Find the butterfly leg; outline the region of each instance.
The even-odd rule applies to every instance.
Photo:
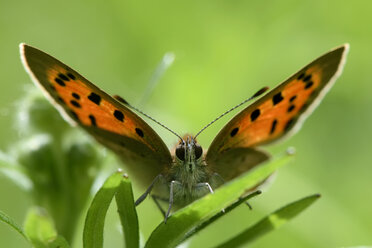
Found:
[[[151,195],[152,198],[158,208],[161,212],[165,219],[166,213],[164,209],[163,209],[158,200],[164,201],[167,202],[168,200],[164,198],[162,198],[156,195]]]
[[[251,211],[253,209],[249,202],[247,201],[245,201],[245,203],[249,208]]]
[[[254,196],[262,193],[262,192],[261,190],[258,190],[254,191],[250,193],[248,194],[253,197]],[[245,203],[249,208],[251,211],[253,208],[248,201],[245,201]],[[240,199],[244,198],[242,197],[238,198]],[[251,198],[250,196],[249,198]]]
[[[171,180],[170,187],[169,204],[168,210],[165,216],[165,218],[164,222],[166,223],[166,222],[168,218],[173,204],[174,196],[174,185],[181,185],[181,183],[177,181],[173,180],[172,182]]]
[[[203,182],[205,183],[199,183],[195,186],[198,187],[207,187],[211,194],[215,193],[214,192],[212,188],[208,182]],[[225,209],[220,210],[224,213],[225,211]]]
[[[210,193],[213,194],[214,192],[212,188],[208,182],[202,182],[204,183],[200,183],[196,184],[196,186],[197,188],[202,187],[207,187]]]
[[[136,200],[135,205],[136,206],[137,206],[150,194],[153,187],[158,180],[164,176],[161,174],[159,174],[159,175],[155,177],[155,178],[151,184],[145,192],[146,193],[144,193]]]

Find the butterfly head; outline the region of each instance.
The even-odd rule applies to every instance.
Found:
[[[190,173],[191,172],[195,169],[196,164],[198,164],[201,160],[203,153],[203,149],[191,135],[185,135],[183,139],[180,141],[175,150],[175,155],[177,162],[186,166]]]

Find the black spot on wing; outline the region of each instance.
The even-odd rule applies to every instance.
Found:
[[[124,115],[121,111],[117,110],[115,110],[113,116],[114,114],[114,117],[118,120],[122,122],[124,121]]]
[[[270,129],[270,134],[273,134],[275,132],[278,120],[277,122],[276,118],[272,123],[271,130]]]
[[[88,97],[88,99],[92,101],[94,103],[98,105],[100,105],[101,99],[101,97],[95,93],[93,91]]]
[[[92,126],[96,126],[96,120],[94,116],[92,115],[90,115],[88,116],[91,122]]]
[[[310,73],[309,75],[305,76],[303,80],[305,82],[309,81],[311,78],[312,77]]]
[[[305,75],[305,73],[301,73],[297,78],[297,80],[301,80]]]
[[[61,73],[59,73],[58,76],[59,78],[65,81],[69,81],[70,79],[65,75]]]
[[[291,102],[292,102],[298,97],[295,95],[293,96],[288,100]]]
[[[284,99],[281,92],[280,92],[276,94],[275,94],[272,99],[273,103],[274,106],[279,103]]]
[[[70,103],[74,106],[78,108],[81,108],[81,106],[77,101],[73,100],[71,100]]]
[[[308,89],[313,86],[313,82],[311,81],[310,81],[306,83],[305,88],[306,89]]]
[[[230,136],[233,137],[238,133],[239,129],[237,126],[236,128],[235,128],[231,131]]]
[[[65,87],[64,86],[66,85],[63,80],[59,78],[55,78],[55,82],[61,86]]]
[[[76,93],[72,93],[72,97],[73,97],[77,100],[81,99],[80,98],[80,95],[79,95]]]
[[[135,130],[137,134],[138,135],[143,138],[144,136],[144,135],[143,131],[139,128],[135,128]]]
[[[295,109],[295,105],[290,105],[287,110],[288,113],[294,110]]]
[[[259,117],[260,113],[260,109],[257,109],[252,112],[250,118],[251,116],[251,121],[253,122],[254,121]]]
[[[75,80],[76,78],[73,74],[69,72],[68,74],[67,72],[67,75],[70,79]]]

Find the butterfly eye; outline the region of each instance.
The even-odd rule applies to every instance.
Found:
[[[201,146],[197,144],[195,146],[195,155],[196,159],[198,159],[202,156],[203,152],[203,150]]]
[[[177,158],[183,161],[185,161],[185,150],[184,146],[180,145],[179,144],[176,148],[175,155],[176,153]]]

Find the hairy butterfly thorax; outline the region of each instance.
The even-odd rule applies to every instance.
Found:
[[[192,201],[208,193],[212,192],[216,185],[211,185],[210,179],[212,175],[210,170],[207,165],[203,155],[203,149],[191,135],[185,135],[176,147],[175,149],[174,160],[171,170],[167,177],[168,182],[173,183],[173,191],[175,202],[179,205],[184,205],[188,202]]]
[[[150,194],[167,220],[173,205],[175,209],[186,205],[208,193],[212,193],[215,188],[237,177],[269,159],[268,153],[258,148],[258,146],[275,142],[292,135],[299,130],[305,120],[319,104],[341,74],[349,47],[348,43],[337,47],[314,60],[267,93],[268,87],[263,87],[249,98],[227,111],[205,126],[195,136],[187,135],[183,138],[169,128],[132,106],[121,97],[109,95],[68,66],[45,52],[25,44],[20,44],[21,58],[25,68],[36,85],[41,88],[44,94],[68,121],[83,128],[99,142],[113,151],[121,158],[129,175],[148,188],[138,199],[135,205],[139,204]],[[195,138],[217,120],[249,101],[257,97],[261,97],[232,118],[218,133],[205,153]],[[160,125],[178,137],[180,141],[172,153],[159,136],[137,113],[141,114]],[[168,203],[167,213],[162,209],[160,202]]]

